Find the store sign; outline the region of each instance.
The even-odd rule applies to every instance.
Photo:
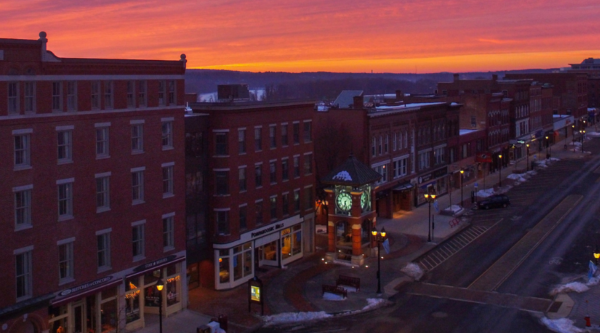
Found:
[[[255,276],[254,278],[248,281],[248,309],[251,313],[251,306],[253,303],[257,303],[261,305],[261,315],[264,315],[264,301],[262,298],[262,291],[263,283],[259,278]]]
[[[172,255],[156,260],[152,262],[141,265],[133,269],[133,272],[137,272],[144,271],[150,269],[154,267],[161,266],[176,259],[178,257],[175,255]]]
[[[98,286],[99,285],[103,284],[113,279],[113,275],[102,278],[83,284],[76,287],[64,290],[60,292],[58,296],[65,296],[78,292],[83,291],[86,289]]]
[[[284,227],[286,225],[283,223],[279,223],[272,226],[271,226],[259,231],[250,233],[252,238],[253,238],[264,235],[264,234],[273,232],[280,229]]]
[[[251,301],[258,302],[262,301],[261,300],[261,290],[260,286],[251,286]]]

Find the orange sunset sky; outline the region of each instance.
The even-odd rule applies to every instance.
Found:
[[[596,0],[505,0],[491,1],[469,0],[383,0],[377,1],[361,0],[129,0],[0,0],[0,38],[37,39],[39,31],[46,31],[49,39],[48,49],[60,57],[156,59],[178,60],[181,53],[187,54],[188,68],[223,69],[247,71],[307,71],[423,73],[445,71],[458,72],[537,68],[565,67],[589,57],[600,57],[600,3]]]

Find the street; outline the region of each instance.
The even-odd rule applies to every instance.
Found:
[[[567,283],[585,274],[600,232],[600,211],[596,203],[600,194],[600,161],[598,154],[597,140],[592,140],[585,148],[593,153],[582,159],[561,160],[509,191],[511,206],[505,209],[475,210],[471,221],[472,226],[438,245],[436,251],[447,251],[465,238],[466,232],[471,236],[467,245],[448,256],[436,255],[434,259],[441,261],[420,280],[405,286],[390,299],[395,305],[366,313],[316,322],[293,325],[294,332],[484,332],[551,332],[538,321],[554,299],[549,293],[554,285]],[[263,328],[261,332],[283,331],[279,328]],[[430,251],[414,261],[418,262],[432,255]],[[579,327],[583,326],[581,317]],[[447,249],[442,248],[449,242]]]

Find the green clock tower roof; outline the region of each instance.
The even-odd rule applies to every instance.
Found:
[[[335,168],[320,181],[324,184],[337,185],[348,185],[356,187],[375,182],[379,180],[382,176],[377,172],[372,169],[361,162],[352,155],[341,165]]]

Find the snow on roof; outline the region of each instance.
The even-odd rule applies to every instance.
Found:
[[[352,181],[352,177],[350,175],[347,171],[340,171],[340,172],[333,176],[332,179],[336,180],[351,181]]]
[[[461,129],[459,131],[459,135],[464,135],[472,133],[479,131],[477,130]]]

